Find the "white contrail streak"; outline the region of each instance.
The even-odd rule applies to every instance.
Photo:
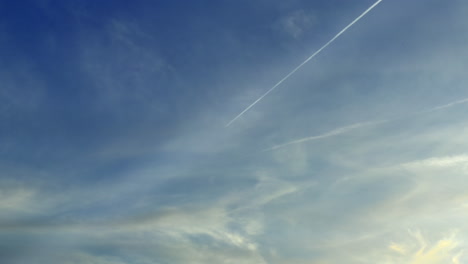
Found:
[[[298,139],[294,140],[265,149],[262,151],[270,151],[285,147],[290,145],[303,143],[305,142],[312,141],[339,135],[343,134],[355,129],[362,127],[396,121],[410,117],[416,117],[422,114],[425,114],[449,108],[462,104],[468,103],[468,97],[460,100],[451,102],[445,105],[437,106],[427,110],[406,114],[406,115],[384,120],[376,121],[372,121],[357,123],[348,126],[340,127],[325,133],[313,136]]]
[[[323,134],[298,139],[274,146],[264,150],[265,151],[269,151],[274,150],[285,147],[290,145],[302,143],[304,142],[316,140],[330,137],[335,136],[346,133],[350,131],[361,127],[380,124],[381,123],[388,122],[388,120],[383,120],[379,121],[374,121],[358,123],[343,127],[337,128],[331,131],[327,132]]]
[[[449,103],[448,104],[436,107],[428,111],[434,111],[443,109],[452,107],[453,106],[461,104],[468,103],[468,98],[467,98],[460,100]]]
[[[286,80],[298,70],[322,51],[323,50],[333,42],[346,31],[363,17],[382,1],[383,0],[379,0],[376,2],[366,10],[359,16],[343,29],[324,45],[293,70],[266,92],[250,105],[239,114],[226,125],[227,128],[230,125],[261,100],[277,87]]]

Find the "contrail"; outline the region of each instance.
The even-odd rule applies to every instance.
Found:
[[[384,123],[396,121],[410,117],[414,117],[423,114],[425,114],[441,110],[462,104],[468,103],[468,97],[460,100],[451,102],[447,104],[439,106],[434,107],[430,109],[411,113],[389,119],[373,121],[362,122],[342,127],[340,127],[325,133],[313,136],[298,139],[294,140],[265,149],[262,151],[270,151],[285,147],[291,145],[321,139],[330,137],[335,136],[346,133],[352,130],[362,127],[381,124]]]
[[[291,76],[292,75],[303,66],[317,55],[328,46],[333,42],[346,31],[363,17],[369,12],[383,0],[379,0],[376,2],[366,10],[359,16],[343,29],[324,45],[293,70],[266,92],[250,105],[239,114],[226,125],[227,128],[230,125],[261,100],[272,91]]]
[[[285,147],[290,145],[297,144],[305,142],[310,141],[326,138],[339,135],[361,127],[380,124],[383,123],[388,122],[388,120],[381,120],[379,121],[373,121],[357,123],[351,125],[338,128],[335,129],[330,131],[323,134],[298,139],[274,146],[264,150],[265,151],[270,151]]]
[[[434,111],[443,109],[451,107],[457,105],[461,104],[468,103],[468,98],[467,98],[460,100],[449,103],[448,104],[436,107],[428,111]]]

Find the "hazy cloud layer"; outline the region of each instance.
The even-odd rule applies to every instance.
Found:
[[[0,3],[0,168],[0,262],[8,264],[34,263],[101,264],[197,263],[296,264],[315,263],[456,264],[467,263],[468,215],[468,122],[465,114],[468,110],[466,33],[468,5],[463,1],[384,1],[287,81],[226,128],[227,123],[375,2],[371,1],[240,1],[152,3],[146,1],[105,3],[31,0],[18,4]]]

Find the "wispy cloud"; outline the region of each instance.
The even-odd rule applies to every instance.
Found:
[[[439,240],[432,244],[428,243],[420,231],[410,231],[411,236],[419,243],[419,249],[411,251],[408,249],[415,248],[414,243],[407,242],[406,244],[399,244],[393,243],[388,247],[393,251],[399,253],[399,256],[392,257],[393,261],[391,263],[426,264],[448,264],[446,263],[460,264],[459,260],[462,255],[462,247],[460,241],[457,240],[455,234]]]
[[[0,72],[0,102],[10,102],[1,118],[0,137],[8,148],[0,148],[0,263],[93,263],[100,264],[149,263],[332,264],[448,264],[465,263],[468,197],[466,178],[468,171],[468,123],[462,110],[466,107],[465,41],[457,32],[465,32],[468,26],[462,0],[440,4],[419,0],[405,4],[385,0],[385,10],[372,18],[372,23],[363,23],[348,41],[332,43],[337,46],[324,63],[316,63],[313,77],[306,74],[289,79],[298,89],[289,90],[261,112],[264,121],[246,129],[223,129],[226,119],[226,105],[218,103],[239,93],[240,83],[249,83],[254,90],[283,70],[285,63],[274,63],[271,58],[284,51],[286,45],[303,46],[302,40],[271,32],[272,23],[292,15],[285,23],[291,35],[300,34],[301,23],[311,22],[293,10],[320,10],[319,22],[325,31],[340,24],[359,7],[352,3],[336,7],[327,1],[224,1],[213,6],[190,2],[186,11],[167,1],[162,9],[158,1],[146,1],[126,10],[128,5],[98,3],[88,10],[70,39],[79,44],[63,50],[47,50],[35,58],[33,52],[41,49],[40,41],[30,48],[20,44],[18,53],[29,51],[34,71],[16,67]],[[22,86],[37,87],[38,93],[31,93],[31,108],[15,112],[28,98]],[[289,52],[282,60],[299,56],[302,52],[286,47]],[[164,16],[168,9],[181,11],[185,16]],[[28,119],[2,118],[16,112],[18,117],[27,111]],[[69,65],[61,76],[56,74],[57,65]],[[268,68],[259,73],[254,70],[266,63]],[[62,88],[72,83],[73,95]],[[19,81],[30,73],[33,81]],[[51,32],[38,31],[39,39]],[[201,17],[199,11],[214,14]],[[458,230],[455,236],[446,230]],[[246,14],[238,21],[238,13]],[[61,43],[58,32],[54,38]]]
[[[440,168],[457,166],[464,165],[467,169],[468,167],[468,155],[462,154],[460,155],[447,156],[439,157],[434,157],[426,159],[415,161],[410,162],[403,164],[403,166],[411,169],[432,168]]]
[[[21,188],[9,189],[7,190],[2,188],[0,191],[0,210],[1,214],[7,212],[11,215],[12,211],[22,212],[27,211],[33,210],[33,207],[30,205],[33,205],[35,200],[35,191],[27,188]]]
[[[311,28],[317,21],[317,17],[303,10],[299,10],[291,13],[281,18],[278,24],[278,28],[294,38],[299,38],[303,35],[305,31]]]

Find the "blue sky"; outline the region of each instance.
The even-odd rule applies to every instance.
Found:
[[[468,2],[460,0],[384,0],[304,66],[226,128],[227,124],[374,3],[369,0],[302,0],[106,1],[25,0],[0,2],[0,263],[135,264],[164,263],[316,264],[357,263],[458,264],[467,262],[468,218],[468,161],[467,80]]]

